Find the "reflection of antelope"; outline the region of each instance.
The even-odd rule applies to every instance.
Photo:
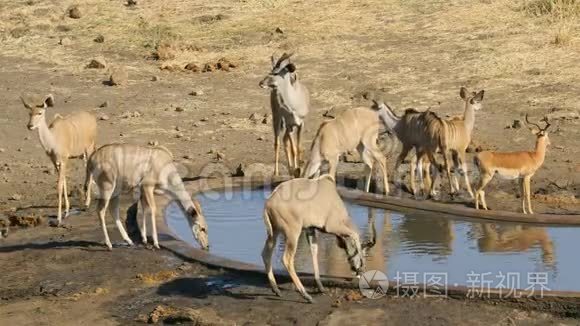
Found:
[[[492,152],[488,151],[478,153],[474,159],[475,165],[479,168],[480,174],[480,179],[476,189],[475,206],[478,210],[480,199],[484,209],[488,210],[485,198],[485,193],[483,190],[496,173],[502,178],[507,179],[520,179],[521,190],[522,194],[522,209],[524,214],[533,213],[531,205],[531,189],[530,182],[532,177],[542,165],[544,161],[547,147],[550,143],[547,131],[550,124],[545,116],[542,121],[546,124],[542,129],[538,124],[529,122],[527,113],[526,115],[526,122],[530,125],[537,127],[537,131],[533,131],[537,137],[534,151],[504,152]],[[526,211],[526,199],[528,208]]]
[[[367,234],[365,242],[369,244],[366,253],[366,270],[377,270],[386,273],[387,269],[388,252],[390,245],[392,231],[391,216],[391,212],[372,208],[368,208]],[[344,259],[344,254],[334,241],[325,242],[326,246],[323,256],[325,257],[326,266],[325,273],[332,276],[349,276],[349,268]],[[377,233],[377,228],[376,215],[377,211],[382,212],[383,218]]]
[[[398,231],[401,242],[407,242],[411,251],[423,254],[446,256],[451,254],[454,237],[453,221],[447,218],[431,216],[427,217],[420,217],[413,215],[405,215]]]
[[[519,225],[508,228],[489,223],[481,223],[482,234],[478,241],[478,246],[481,252],[522,252],[531,249],[534,245],[538,244],[542,251],[542,260],[545,265],[552,266],[555,264],[554,249],[553,244],[545,227],[532,227]]]
[[[381,121],[379,111],[365,107],[360,107],[347,110],[338,115],[335,119],[326,121],[321,124],[312,145],[309,161],[306,166],[304,176],[311,177],[319,172],[323,163],[327,162],[329,166],[329,173],[332,177],[336,177],[336,172],[339,156],[347,151],[356,149],[360,154],[362,159],[366,165],[365,169],[368,170],[365,191],[369,191],[373,165],[376,162],[381,170],[383,178],[385,193],[388,194],[389,190],[386,167],[386,159],[377,145],[378,134]]]
[[[281,297],[272,269],[272,256],[278,235],[282,234],[285,239],[285,247],[283,257],[283,263],[298,291],[308,302],[313,302],[312,298],[306,291],[295,271],[294,259],[300,234],[303,229],[306,231],[307,239],[310,246],[316,283],[320,292],[324,291],[320,278],[317,255],[318,255],[318,241],[317,230],[335,235],[346,251],[352,270],[359,274],[364,270],[364,248],[361,244],[357,227],[352,221],[336,189],[335,181],[331,176],[325,175],[319,178],[313,179],[300,178],[287,181],[276,187],[266,202],[264,210],[264,217],[267,233],[267,238],[262,252],[262,256],[270,284],[275,294]]]
[[[98,207],[97,209],[107,246],[111,251],[112,247],[107,231],[105,217],[107,207],[109,207],[122,237],[129,245],[133,244],[126,232],[120,219],[119,213],[120,195],[124,190],[139,189],[141,193],[141,202],[143,222],[140,229],[143,242],[146,243],[146,212],[150,209],[151,217],[152,235],[155,247],[159,248],[156,226],[156,205],[154,195],[157,189],[178,201],[179,207],[186,213],[186,217],[194,237],[203,249],[208,250],[207,225],[200,206],[198,202],[190,197],[186,190],[174,164],[172,154],[165,148],[161,146],[150,147],[127,144],[110,144],[99,148],[90,158],[87,167],[86,186],[93,177],[99,191]]]
[[[47,108],[54,106],[54,98],[52,93],[42,98],[35,98],[31,96],[21,97],[22,102],[29,111],[30,119],[28,125],[29,130],[38,130],[39,138],[42,146],[54,165],[58,174],[58,183],[57,187],[58,195],[58,212],[57,216],[58,224],[62,222],[62,198],[64,193],[65,211],[65,216],[68,215],[70,206],[68,197],[68,193],[66,177],[69,158],[84,157],[85,163],[95,149],[97,126],[96,118],[93,114],[83,111],[76,112],[68,116],[64,117],[57,114],[51,124],[47,126],[45,115]],[[90,187],[85,194],[85,206],[90,205]]]
[[[279,139],[282,132],[284,130],[283,142],[288,162],[289,174],[296,176],[300,174],[300,170],[299,165],[301,161],[301,136],[303,129],[305,116],[308,114],[310,103],[309,93],[307,89],[300,81],[295,71],[296,67],[290,60],[291,54],[284,53],[277,61],[273,54],[271,58],[272,68],[271,72],[258,84],[263,88],[271,88],[270,94],[274,133],[275,161],[275,175],[279,174],[278,162],[279,162]],[[293,137],[294,133],[296,138]]]

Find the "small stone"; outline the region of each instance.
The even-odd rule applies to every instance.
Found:
[[[200,125],[200,123],[196,122],[195,122],[191,125],[194,127],[199,127]]]
[[[5,151],[5,149],[4,148],[0,148],[0,153],[4,153]]]
[[[104,58],[102,57],[96,57],[98,58],[93,58],[86,67],[86,68],[93,69],[102,69],[106,68],[106,62]]]
[[[120,133],[119,135],[120,137],[124,137],[125,136],[124,133]]]
[[[204,117],[199,120],[202,122],[206,122],[210,120],[206,117]]]
[[[138,5],[137,4],[137,0],[127,0],[127,6],[129,7]]]
[[[253,122],[254,123],[258,123],[261,119],[257,113],[252,113],[249,118],[249,120]]]
[[[59,44],[63,46],[68,46],[72,44],[72,40],[71,39],[67,37],[64,37],[60,39]]]
[[[105,39],[103,35],[100,34],[98,35],[94,38],[94,42],[99,43],[104,43]]]
[[[155,75],[151,77],[151,81],[155,82],[160,80],[161,79],[157,76]]]
[[[17,150],[18,152],[22,152],[24,150],[22,148],[18,148]]]
[[[175,136],[175,138],[183,138],[184,136],[184,134],[180,132],[178,132]]]
[[[19,201],[24,197],[20,194],[16,193],[12,195],[7,199],[14,201]]]
[[[514,120],[511,126],[511,128],[516,129],[520,129],[522,126],[522,124],[521,120]]]
[[[106,101],[102,103],[99,107],[101,108],[105,108],[110,106],[110,102],[108,101]]]
[[[206,72],[211,72],[215,70],[216,70],[215,66],[209,63],[206,63],[201,71],[205,73]]]
[[[28,136],[24,137],[24,140],[30,140],[30,138],[31,137]]]
[[[127,70],[123,67],[119,67],[119,68],[114,69],[111,75],[110,76],[109,81],[110,85],[115,86],[119,86],[126,85],[128,81],[128,74]]]
[[[205,93],[201,90],[195,90],[191,92],[190,91],[189,95],[196,96],[200,96],[204,94]]]
[[[20,38],[24,36],[29,33],[29,28],[25,27],[19,27],[15,28],[10,31],[10,35],[14,38]]]
[[[275,30],[275,32],[280,34],[284,34],[284,31],[279,27],[278,26]]]
[[[270,123],[271,119],[270,115],[269,114],[265,114],[262,120],[262,124],[266,124]]]
[[[265,137],[263,136],[259,136],[257,139],[257,140],[262,141],[266,140],[265,139]]]
[[[159,144],[160,143],[156,140],[150,140],[148,143],[149,146],[158,146]]]
[[[225,154],[221,152],[216,152],[216,156],[215,157],[217,161],[221,161],[225,159]]]
[[[190,160],[194,158],[190,155],[187,154],[182,156],[184,158],[182,159]]]
[[[176,106],[178,107],[175,107],[175,112],[183,112],[186,110],[182,107],[180,106]]]
[[[174,129],[177,131],[181,131],[181,128],[179,126],[175,126]]]
[[[189,70],[193,72],[199,72],[200,69],[198,65],[192,62],[190,63],[188,63],[184,68],[185,70]]]
[[[100,116],[99,119],[99,120],[103,121],[107,121],[111,118],[106,114],[104,114]]]
[[[79,9],[78,5],[74,5],[70,7],[69,7],[67,11],[68,17],[69,17],[73,19],[80,19],[82,16],[81,10]]]

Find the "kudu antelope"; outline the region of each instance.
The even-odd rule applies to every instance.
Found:
[[[162,146],[143,146],[128,144],[110,144],[100,148],[91,156],[87,168],[86,184],[93,177],[99,191],[98,205],[97,209],[105,239],[105,243],[108,248],[112,249],[106,226],[105,216],[108,206],[122,237],[129,245],[133,244],[125,230],[119,216],[119,197],[124,190],[139,189],[141,194],[142,222],[140,229],[143,243],[147,243],[146,222],[146,211],[150,210],[153,242],[155,247],[159,248],[156,224],[156,206],[154,194],[158,192],[164,193],[176,201],[185,214],[194,237],[204,251],[209,248],[206,222],[201,208],[198,202],[190,196],[186,190],[174,164],[171,152]]]
[[[380,115],[383,114],[376,110],[366,107],[360,107],[347,110],[341,113],[333,120],[324,121],[320,126],[311,147],[310,157],[304,171],[304,177],[311,177],[319,173],[323,162],[327,162],[329,167],[328,172],[335,179],[339,156],[347,151],[356,149],[360,154],[362,159],[366,166],[367,176],[365,190],[369,191],[374,163],[378,163],[382,173],[385,193],[389,194],[389,189],[386,166],[386,158],[379,148],[377,142],[381,120]]]
[[[442,120],[444,128],[444,133],[443,142],[440,146],[444,157],[444,164],[449,182],[450,190],[452,194],[459,191],[459,184],[456,176],[457,172],[463,176],[466,188],[471,198],[474,198],[468,175],[466,157],[466,150],[470,143],[475,121],[475,111],[481,110],[484,93],[484,89],[478,92],[470,92],[464,87],[460,87],[460,97],[465,101],[465,107],[463,117],[457,117],[447,120]],[[449,162],[449,155],[450,153],[454,166],[454,172],[452,177]]]
[[[280,139],[283,132],[283,141],[290,175],[296,176],[300,176],[301,152],[301,140],[304,124],[304,118],[309,113],[310,99],[308,90],[301,82],[298,77],[295,64],[290,61],[292,54],[284,53],[277,61],[273,54],[271,58],[272,68],[271,72],[259,83],[260,88],[271,88],[270,97],[274,138],[275,164],[275,176],[279,175],[279,151]]]
[[[521,187],[522,209],[524,214],[528,213],[533,214],[531,203],[531,188],[530,183],[531,179],[538,169],[543,165],[546,153],[547,147],[550,143],[547,130],[551,126],[546,117],[541,120],[546,123],[542,129],[538,124],[529,122],[527,113],[525,117],[526,122],[536,137],[535,151],[499,152],[485,151],[477,154],[474,159],[474,164],[478,167],[480,174],[479,182],[476,188],[475,205],[476,209],[479,209],[480,199],[484,209],[488,209],[486,204],[484,188],[492,179],[496,172],[501,178],[508,179],[519,179]],[[533,131],[533,127],[537,127],[537,131]],[[526,200],[527,202],[527,211],[526,208]]]
[[[395,114],[392,109],[386,103],[374,101],[374,106],[378,109],[381,114],[381,118],[388,129],[398,138],[402,145],[402,149],[396,160],[394,171],[394,182],[399,184],[398,171],[400,165],[408,155],[411,150],[415,149],[416,154],[410,166],[410,188],[414,195],[419,194],[415,184],[415,162],[422,162],[417,157],[428,156],[430,161],[439,166],[435,160],[434,155],[437,151],[441,142],[442,133],[444,132],[442,122],[432,111],[418,111],[412,108],[406,109],[404,115],[400,117]],[[422,185],[423,190],[428,189],[432,197],[436,195],[435,194],[428,171],[425,185]],[[420,174],[422,170],[418,168]],[[419,178],[422,179],[422,173]]]
[[[267,236],[262,253],[265,268],[272,290],[276,295],[281,296],[272,269],[272,256],[278,236],[282,234],[285,239],[285,247],[282,261],[299,293],[309,302],[313,302],[312,298],[306,291],[295,271],[294,261],[298,240],[302,231],[305,230],[308,242],[310,246],[316,283],[319,290],[324,291],[320,278],[318,262],[318,241],[317,232],[320,231],[335,235],[347,254],[348,260],[353,271],[359,274],[364,270],[364,257],[367,246],[361,245],[357,227],[352,221],[337,191],[334,179],[328,175],[324,175],[319,178],[312,179],[300,178],[289,180],[276,187],[265,203],[264,214]]]
[[[57,113],[50,125],[47,124],[45,115],[48,107],[53,107],[55,102],[52,93],[44,97],[30,96],[20,96],[22,102],[29,113],[29,121],[27,126],[29,130],[38,130],[39,140],[44,150],[51,160],[58,174],[57,190],[58,194],[58,209],[57,218],[59,226],[62,221],[62,198],[64,193],[65,212],[65,216],[68,215],[70,207],[68,196],[68,190],[66,177],[69,158],[74,158],[83,157],[85,164],[88,157],[94,152],[97,132],[97,122],[95,116],[89,112],[79,111],[63,117]],[[85,193],[85,206],[90,205],[90,186]]]

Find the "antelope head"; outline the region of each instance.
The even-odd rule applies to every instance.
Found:
[[[461,87],[460,90],[460,96],[466,103],[467,104],[472,106],[475,111],[480,110],[482,107],[482,103],[484,94],[484,90],[482,90],[478,92],[469,92],[467,88],[465,87]]]
[[[45,114],[47,107],[54,107],[54,98],[52,94],[49,94],[44,97],[40,98],[32,96],[21,96],[20,98],[24,106],[29,112],[29,121],[26,127],[30,130],[34,130],[38,128],[43,121],[45,121]]]
[[[209,243],[207,229],[207,224],[200,205],[197,200],[193,199],[193,206],[188,210],[187,215],[188,222],[190,225],[193,235],[195,239],[203,250],[209,250]]]
[[[337,236],[338,244],[340,248],[344,249],[347,255],[349,264],[353,272],[358,276],[359,276],[364,272],[365,268],[365,257],[368,249],[369,249],[376,244],[372,241],[365,242],[365,244],[361,246],[360,238],[358,238],[358,234],[344,237]]]
[[[544,139],[543,140],[545,141],[546,145],[550,145],[550,141],[548,135],[547,129],[551,126],[547,117],[545,115],[540,121],[540,122],[544,122],[546,126],[542,127],[539,124],[535,123],[529,121],[528,114],[526,114],[525,119],[526,123],[528,127],[532,132],[532,133],[536,135],[538,140]]]
[[[260,81],[259,86],[263,88],[269,88],[276,89],[282,86],[285,80],[289,79],[293,85],[296,80],[296,75],[295,73],[296,67],[290,60],[293,54],[294,53],[289,54],[285,53],[277,60],[274,55],[271,56],[272,70],[265,78]]]

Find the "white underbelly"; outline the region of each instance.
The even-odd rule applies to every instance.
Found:
[[[496,172],[497,176],[503,179],[509,180],[513,180],[521,177],[521,175],[519,171],[515,169],[510,169],[500,168],[496,170]]]

